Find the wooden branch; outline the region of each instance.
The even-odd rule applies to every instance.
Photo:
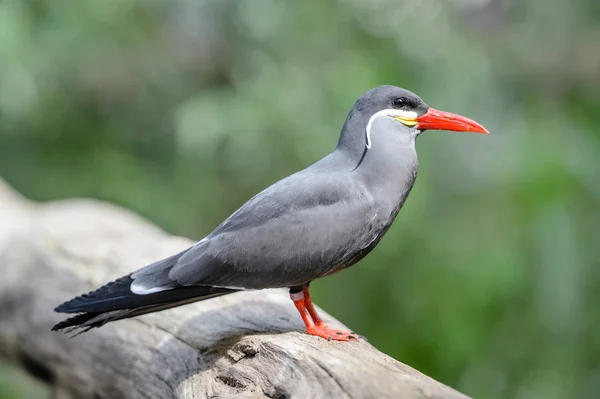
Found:
[[[237,293],[166,311],[110,324],[72,339],[60,333],[50,331],[51,326],[65,316],[53,313],[53,308],[61,302],[189,245],[189,240],[171,236],[126,210],[93,200],[68,200],[38,205],[22,198],[0,180],[0,354],[53,386],[55,398],[409,398],[467,398],[461,394],[378,351],[366,342],[330,342],[303,333],[303,325],[285,290],[271,290]],[[329,316],[324,319],[335,326],[344,327]]]

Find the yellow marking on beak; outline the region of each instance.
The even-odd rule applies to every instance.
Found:
[[[405,118],[398,116],[394,116],[394,118],[406,126],[411,127],[417,126],[418,122],[416,119],[412,118]]]

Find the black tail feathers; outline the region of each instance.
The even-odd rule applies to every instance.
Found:
[[[63,330],[67,333],[81,328],[80,333],[85,332],[92,328],[101,326],[109,322],[167,309],[189,303],[231,293],[237,291],[231,289],[207,286],[182,286],[146,295],[140,295],[133,293],[130,289],[133,279],[129,275],[111,282],[96,290],[70,300],[56,307],[55,311],[61,313],[83,313],[60,322],[53,327],[52,331]]]
[[[128,296],[135,295],[129,290],[133,281],[130,274],[105,285],[94,291],[81,295],[62,304],[55,308],[55,312],[64,313],[95,312],[103,312],[118,309],[118,303],[124,304],[125,300]]]

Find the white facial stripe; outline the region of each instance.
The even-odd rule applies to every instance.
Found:
[[[382,116],[393,117],[398,117],[406,119],[416,119],[418,116],[417,112],[398,109],[384,109],[376,113],[370,118],[366,128],[366,146],[369,150],[371,147],[371,128],[373,123],[375,119]]]
[[[417,112],[398,109],[391,109],[390,112],[389,116],[393,116],[392,117],[396,116],[407,119],[416,119],[418,116]]]
[[[366,146],[369,150],[371,147],[371,128],[373,123],[375,119],[381,116],[387,116],[389,110],[385,109],[380,111],[376,113],[370,118],[368,123],[366,127]]]

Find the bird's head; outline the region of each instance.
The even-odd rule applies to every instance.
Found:
[[[407,90],[393,86],[379,86],[364,93],[356,102],[349,115],[343,130],[354,130],[353,138],[345,137],[343,131],[340,143],[349,139],[356,141],[356,128],[360,129],[364,135],[364,143],[369,149],[379,130],[396,137],[402,137],[412,140],[422,132],[426,130],[445,130],[461,132],[473,132],[487,134],[488,132],[483,126],[468,118],[456,114],[437,110],[428,106],[419,96]]]

